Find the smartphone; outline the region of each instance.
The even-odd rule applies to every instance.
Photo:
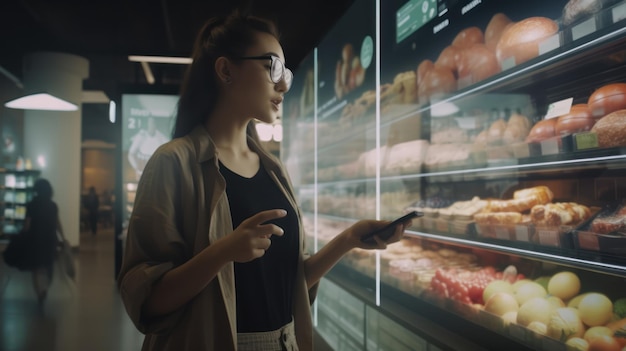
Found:
[[[394,220],[387,225],[379,229],[369,233],[361,237],[361,241],[367,243],[371,244],[375,244],[374,236],[377,236],[384,241],[388,240],[394,233],[396,226],[399,224],[406,222],[411,219],[423,216],[423,212],[412,211]]]

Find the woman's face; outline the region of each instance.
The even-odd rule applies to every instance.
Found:
[[[282,110],[282,105],[283,97],[288,89],[287,85],[284,79],[277,83],[273,83],[270,77],[271,59],[244,59],[235,61],[237,68],[237,76],[233,78],[233,87],[237,93],[238,107],[244,108],[249,117],[255,118],[266,123],[273,123],[279,115]],[[257,37],[256,44],[249,48],[244,56],[247,57],[270,56],[276,56],[284,63],[284,54],[282,48],[276,38],[268,33],[258,32]]]

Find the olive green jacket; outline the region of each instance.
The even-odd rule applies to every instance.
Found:
[[[184,263],[212,243],[233,231],[229,205],[225,190],[225,179],[220,175],[216,149],[204,126],[198,126],[187,136],[172,140],[159,148],[151,158],[143,171],[129,224],[122,266],[118,280],[119,289],[128,314],[138,329],[146,335],[143,350],[167,350],[186,351],[217,350],[221,351],[236,350],[237,341],[236,322],[236,299],[233,262],[225,265],[208,285],[186,305],[173,313],[155,318],[147,318],[142,315],[142,306],[150,294],[153,284],[171,269]],[[310,307],[316,293],[317,285],[309,290],[305,281],[303,263],[306,258],[304,244],[304,233],[300,222],[300,252],[294,291],[293,313],[298,344],[301,351],[312,350],[312,325]],[[248,142],[252,150],[258,153],[261,163],[285,195],[294,208],[298,209],[290,182],[278,160],[249,138]]]

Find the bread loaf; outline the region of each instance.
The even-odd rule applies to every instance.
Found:
[[[587,131],[591,129],[595,123],[595,120],[592,116],[587,104],[576,104],[571,107],[569,113],[558,118],[555,127],[555,132],[557,135],[566,134],[570,134],[578,132]]]
[[[443,94],[450,93],[456,90],[456,80],[452,71],[444,67],[438,66],[434,66],[425,73],[423,80],[421,80],[418,89],[418,93],[420,101],[425,102],[429,101],[432,96]]]
[[[523,217],[521,213],[515,212],[501,212],[497,213],[478,213],[474,215],[474,219],[478,224],[493,225],[504,225],[521,223],[523,221]]]
[[[591,212],[588,207],[576,203],[568,202],[562,203],[553,203],[542,205],[538,205],[533,207],[530,214],[532,222],[536,225],[543,226],[547,226],[572,225],[577,224],[589,218]]]
[[[565,6],[563,10],[563,25],[569,25],[575,22],[579,19],[583,18],[599,11],[602,7],[602,0],[570,0]]]
[[[483,44],[475,44],[460,51],[457,55],[458,76],[460,79],[469,77],[471,84],[476,83],[500,72],[500,66],[496,57],[493,51],[489,49]]]
[[[435,65],[443,67],[448,69],[454,73],[452,74],[458,75],[458,60],[460,59],[461,49],[456,46],[451,45],[443,49],[435,63]]]
[[[549,203],[553,200],[554,196],[551,190],[546,186],[534,186],[536,187],[527,188],[515,191],[513,195],[513,199],[536,198],[540,202],[537,204],[544,204]]]
[[[522,141],[527,137],[530,129],[530,122],[526,116],[515,113],[510,116],[507,126],[502,135],[502,139],[505,144],[509,144]]]
[[[588,100],[588,105],[594,118],[598,119],[615,111],[623,109],[626,109],[626,83],[614,83],[603,86],[599,88],[591,94]]]
[[[500,63],[513,56],[516,64],[520,64],[538,56],[539,54],[539,45],[542,41],[558,32],[558,24],[554,21],[545,17],[530,17],[507,27],[502,34],[496,48],[496,55]]]
[[[476,44],[484,43],[484,37],[483,33],[481,29],[477,27],[470,27],[461,31],[453,40],[452,45],[461,48],[468,48]]]
[[[536,123],[531,129],[527,138],[526,137],[526,142],[539,142],[550,138],[555,136],[555,126],[558,119],[552,118],[550,119],[542,120]]]
[[[613,147],[626,145],[626,110],[618,110],[602,118],[595,124],[591,130],[597,134],[598,143],[600,147]]]
[[[495,49],[499,40],[507,26],[511,25],[512,21],[503,13],[497,13],[492,17],[485,30],[484,36],[485,44],[489,49],[495,52]]]

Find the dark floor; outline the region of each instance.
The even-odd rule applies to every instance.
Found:
[[[77,276],[75,281],[70,280],[57,268],[54,273],[54,278],[43,311],[39,310],[35,293],[32,286],[31,274],[7,267],[0,259],[0,351],[113,351],[140,350],[143,337],[134,327],[127,316],[116,289],[114,277],[114,263],[113,230],[102,228],[95,237],[88,233],[82,233],[80,249],[76,255]]]

